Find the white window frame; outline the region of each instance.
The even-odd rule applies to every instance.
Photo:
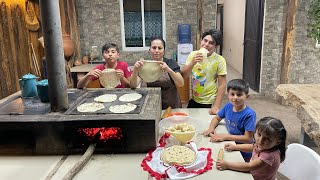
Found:
[[[121,27],[121,35],[122,47],[123,51],[144,51],[149,49],[149,45],[148,47],[145,42],[145,38],[144,39],[143,37],[143,47],[126,47],[125,40],[125,36],[124,17],[124,13],[123,4],[123,0],[120,0],[119,5],[120,3],[120,9]],[[166,42],[166,33],[165,8],[165,0],[162,0],[162,30],[163,34],[162,37]],[[142,13],[141,11],[142,19],[142,35],[145,37],[145,31],[144,12],[144,0],[141,0],[141,7]]]

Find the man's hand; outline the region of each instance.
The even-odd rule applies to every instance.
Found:
[[[218,107],[214,106],[209,109],[209,114],[212,115],[216,115],[218,113],[219,109]]]
[[[91,70],[88,74],[89,76],[93,76],[97,78],[98,78],[102,75],[102,71],[99,69],[95,69]]]
[[[136,63],[134,65],[134,69],[137,70],[141,67],[143,66],[144,62],[144,60],[142,59],[138,60],[140,61],[136,61]]]
[[[224,170],[228,169],[228,163],[222,160],[220,160],[216,162],[216,168],[221,171]]]
[[[116,72],[117,76],[121,79],[125,78],[124,77],[124,73],[121,69],[117,69]]]
[[[157,62],[160,64],[160,68],[161,67],[163,71],[168,72],[170,68],[168,66],[165,62],[161,61]]]
[[[230,143],[228,143],[224,145],[224,149],[227,151],[234,151],[235,149],[235,145]]]
[[[202,53],[196,53],[193,58],[191,62],[192,66],[194,66],[194,65],[203,61],[203,57]]]
[[[225,141],[227,136],[226,134],[218,134],[214,133],[216,134],[211,135],[210,142],[218,142]]]
[[[204,134],[202,135],[210,137],[213,133],[214,134],[215,133],[211,130],[208,130],[202,133]]]

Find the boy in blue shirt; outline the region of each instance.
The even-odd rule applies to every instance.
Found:
[[[224,105],[224,106],[217,114],[212,120],[208,129],[208,130],[203,133],[206,136],[210,136],[210,142],[216,142],[229,140],[234,141],[238,144],[245,143],[253,143],[253,135],[255,130],[256,118],[256,114],[253,109],[252,109],[244,103],[248,97],[249,89],[249,83],[242,79],[232,79],[227,85],[228,98],[230,102]],[[223,119],[225,119],[225,123],[229,134],[218,134],[214,132],[215,128],[219,123]],[[243,157],[246,162],[250,161],[252,153],[247,153],[241,152]]]

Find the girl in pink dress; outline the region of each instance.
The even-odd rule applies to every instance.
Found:
[[[287,133],[285,128],[281,121],[275,118],[271,117],[264,117],[257,123],[256,128],[254,135],[255,140],[254,144],[237,144],[237,145],[229,143],[225,145],[224,149],[228,151],[232,151],[236,150],[253,153],[250,162],[229,162],[222,160],[216,162],[216,166],[218,170],[223,170],[228,169],[238,171],[247,172],[251,173],[255,180],[275,180],[277,175],[277,171],[281,162],[283,162],[285,158],[286,144],[285,146],[286,137]]]

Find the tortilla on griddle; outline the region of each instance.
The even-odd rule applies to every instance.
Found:
[[[196,158],[196,153],[188,147],[175,145],[164,149],[160,156],[160,159],[164,162],[171,165],[188,165],[194,162]]]
[[[95,98],[94,97],[94,101],[99,102],[105,103],[108,102],[112,102],[116,100],[117,99],[117,95],[115,94],[104,94],[102,95]]]
[[[143,66],[139,69],[139,76],[144,80],[142,81],[149,82],[153,82],[159,80],[163,73],[162,69],[157,61],[151,60],[144,60]]]
[[[120,79],[118,75],[117,77],[116,70],[114,69],[106,69],[102,71],[102,74],[99,79],[102,86],[106,88],[113,88],[117,87],[120,83]]]
[[[103,104],[99,103],[84,103],[80,105],[77,108],[78,111],[81,112],[95,112],[99,110],[103,109],[106,107]]]
[[[137,105],[131,103],[127,103],[125,104],[119,105],[115,105],[110,107],[109,110],[114,113],[126,113],[134,110],[137,106]]]
[[[121,96],[120,95],[119,101],[126,102],[130,102],[138,100],[142,97],[142,95],[138,93],[127,93],[129,94],[125,94]]]

